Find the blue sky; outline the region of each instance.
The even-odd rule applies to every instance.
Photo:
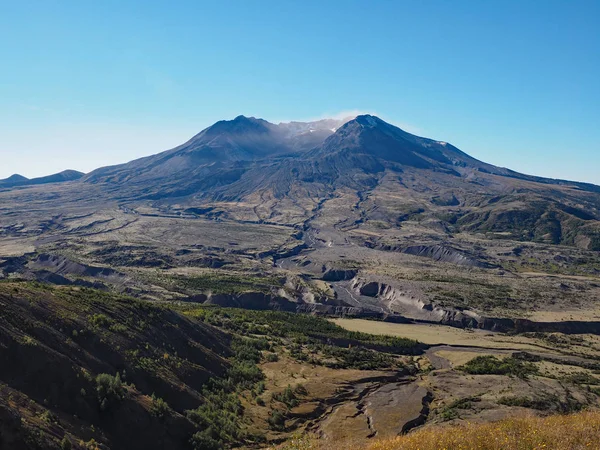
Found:
[[[178,1],[0,0],[0,179],[16,172],[33,177],[69,168],[89,171],[99,166],[123,162],[174,147],[213,122],[241,114],[258,116],[271,121],[313,119],[352,111],[371,112],[414,133],[449,142],[477,158],[527,173],[600,183],[600,1],[403,1],[397,0],[351,1],[268,1],[264,0]]]

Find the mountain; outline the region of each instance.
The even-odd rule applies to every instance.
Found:
[[[5,179],[0,180],[0,188],[7,187],[38,185],[52,183],[60,183],[70,181],[75,181],[80,179],[86,174],[73,170],[66,170],[59,173],[42,177],[30,179],[17,174]]]
[[[202,131],[187,142],[180,146],[157,155],[139,159],[126,164],[98,169],[85,176],[83,181],[93,183],[127,184],[127,189],[134,189],[134,196],[159,197],[165,195],[186,195],[208,189],[230,184],[238,180],[247,169],[249,164],[259,160],[273,160],[287,156],[291,157],[296,156],[313,148],[333,133],[335,129],[345,122],[337,120],[325,120],[307,123],[293,122],[276,125],[253,117],[239,116],[229,121],[220,121]]]
[[[261,159],[276,157],[288,153],[294,153],[312,148],[334,132],[330,127],[340,126],[340,121],[323,121],[307,123],[292,122],[275,125],[264,120],[251,117],[239,116],[230,121],[220,121],[202,131],[184,144],[169,151],[121,165],[99,169],[88,174],[83,181],[92,182],[117,182],[127,180],[128,183],[154,179],[162,179],[183,173],[188,177],[200,176],[228,166],[240,167],[245,163]]]
[[[30,180],[29,179],[19,174],[13,174],[13,175],[5,179],[1,179],[0,182],[0,186],[12,186],[26,183]]]
[[[312,122],[294,122],[275,124],[252,117],[239,116],[229,121],[220,121],[204,130],[182,145],[171,150],[116,166],[97,169],[84,177],[83,181],[95,183],[128,184],[168,181],[175,176],[181,176],[178,182],[186,184],[193,179],[209,177],[202,185],[210,191],[234,183],[258,168],[273,173],[288,169],[312,179],[316,177],[325,182],[344,176],[348,170],[374,174],[390,170],[401,171],[406,168],[438,171],[469,179],[481,173],[553,185],[566,185],[586,191],[600,192],[600,187],[591,184],[549,179],[522,174],[479,161],[447,143],[416,136],[371,115],[362,115],[341,120],[328,119]],[[265,165],[256,165],[257,161],[262,161]],[[282,167],[272,167],[273,162]]]
[[[338,197],[358,196],[339,223],[374,220],[381,221],[385,226],[398,227],[408,216],[447,232],[470,232],[504,234],[517,239],[578,246],[600,250],[600,187],[591,184],[544,178],[523,174],[477,160],[448,143],[413,135],[372,115],[361,115],[352,119],[272,124],[264,120],[239,116],[233,120],[217,122],[180,146],[162,153],[117,166],[98,169],[85,176],[82,180],[99,186],[113,198],[130,201],[149,200],[195,206],[224,201],[252,205],[254,215],[260,205],[269,202],[259,220],[286,221],[293,209],[293,224],[300,224],[316,212],[301,205]],[[230,211],[221,211],[227,217],[237,217]],[[361,210],[360,217],[354,217],[357,210]]]

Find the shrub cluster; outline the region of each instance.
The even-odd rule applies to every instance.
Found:
[[[231,365],[225,379],[213,379],[203,388],[203,403],[196,409],[186,411],[187,417],[198,426],[199,430],[192,436],[191,443],[194,449],[203,450],[215,450],[225,448],[225,445],[242,441],[248,436],[242,426],[243,409],[237,391],[242,390],[253,390],[257,392],[265,390],[262,382],[264,375],[257,364],[261,359],[261,350],[269,349],[271,344],[265,339],[254,339],[233,337],[231,344],[233,354]]]
[[[467,373],[477,375],[487,374],[516,376],[520,378],[526,378],[530,375],[538,373],[537,367],[532,363],[520,360],[513,357],[509,357],[502,359],[489,355],[479,356],[458,368]]]
[[[96,390],[100,408],[103,412],[111,407],[111,406],[120,402],[125,398],[125,389],[122,383],[119,372],[114,376],[104,373],[98,375],[96,378]]]
[[[347,330],[323,318],[305,314],[292,313],[276,311],[257,311],[231,308],[209,307],[196,307],[188,309],[185,313],[211,324],[230,330],[243,335],[257,335],[303,339],[311,338],[324,343],[348,347],[348,343],[354,346],[361,346],[398,354],[412,354],[419,351],[420,345],[417,341],[405,338],[390,336],[375,335]]]

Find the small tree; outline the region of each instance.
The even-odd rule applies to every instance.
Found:
[[[100,374],[96,377],[97,393],[101,411],[107,410],[112,404],[115,404],[123,400],[125,395],[125,391],[119,373],[114,376],[107,374]]]
[[[70,441],[67,437],[66,434],[61,441],[60,444],[60,446],[61,450],[70,450],[72,449],[72,445]]]
[[[276,409],[271,411],[270,416],[269,414],[268,422],[270,426],[273,430],[281,431],[285,429],[285,415],[279,410]]]
[[[152,403],[150,411],[152,415],[156,417],[161,419],[165,417],[169,409],[168,404],[163,399],[156,396],[152,393]]]

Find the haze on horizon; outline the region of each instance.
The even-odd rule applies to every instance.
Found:
[[[600,162],[600,36],[597,31],[600,3],[592,1],[547,2],[543,8],[511,1],[493,5],[474,1],[417,3],[405,2],[366,4],[359,2],[261,2],[259,8],[241,0],[201,6],[188,0],[175,9],[165,2],[111,1],[93,4],[70,1],[54,5],[40,0],[5,4],[0,22],[0,37],[11,44],[0,51],[6,69],[0,75],[0,179],[18,173],[31,178],[70,169],[88,172],[101,166],[117,164],[175,147],[216,121],[243,114],[277,122],[339,116],[348,112],[370,112],[414,134],[447,141],[480,160],[534,175],[600,183],[597,167]]]

